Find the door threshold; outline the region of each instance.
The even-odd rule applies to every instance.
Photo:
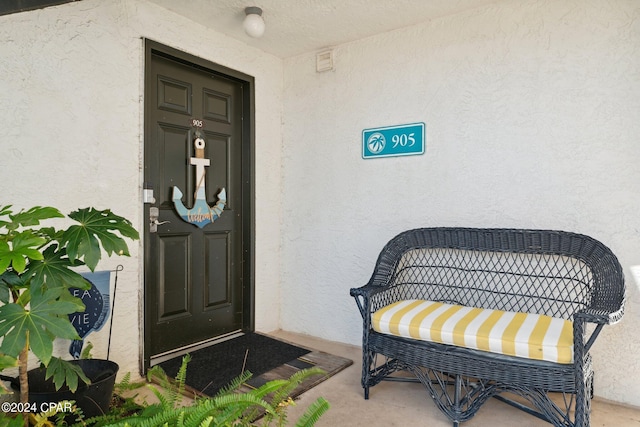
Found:
[[[176,357],[204,348],[245,335],[241,330],[238,330],[193,344],[176,349],[161,353],[150,357],[150,366],[153,366]]]

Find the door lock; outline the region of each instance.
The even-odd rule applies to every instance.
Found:
[[[165,224],[171,222],[169,221],[158,221],[159,215],[159,208],[157,207],[150,207],[149,213],[150,227],[149,232],[152,233],[156,233],[157,231],[157,226],[160,225]]]

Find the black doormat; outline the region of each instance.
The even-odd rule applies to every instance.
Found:
[[[238,337],[224,341],[190,353],[191,359],[187,366],[186,383],[193,393],[198,394],[215,395],[217,391],[226,386],[243,372],[243,368],[253,373],[253,378],[246,384],[251,386],[252,382],[258,385],[261,375],[287,364],[301,368],[310,367],[316,365],[299,359],[303,356],[309,354],[311,350],[300,347],[260,334],[250,332]],[[169,377],[175,378],[182,362],[182,355],[159,364]]]

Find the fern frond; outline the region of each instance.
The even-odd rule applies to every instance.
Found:
[[[114,388],[115,394],[121,394],[127,391],[135,390],[142,387],[146,384],[144,381],[137,381],[131,382],[131,373],[127,372],[124,376],[121,381],[115,384]]]
[[[289,406],[294,406],[296,405],[292,398],[290,397],[284,401],[279,403],[276,409],[277,414],[278,418],[278,426],[281,427],[287,425],[287,411]]]
[[[185,426],[184,421],[185,412],[183,411],[181,411],[178,415],[177,419],[176,420],[176,427],[183,427]]]
[[[151,384],[146,384],[146,388],[150,390],[156,397],[159,401],[160,402],[160,406],[164,409],[170,408],[174,408],[173,407],[163,392],[161,392],[158,388]]]
[[[323,375],[327,372],[317,367],[305,369],[295,372],[289,379],[286,385],[276,392],[273,396],[270,402],[273,406],[275,406],[287,399],[297,386],[301,384],[305,380],[310,377],[316,375]]]
[[[272,380],[266,383],[257,389],[251,391],[252,394],[258,397],[265,399],[268,394],[276,393],[280,389],[287,386],[290,380],[279,379],[277,380]],[[261,413],[261,407],[254,407],[251,411],[244,416],[251,421],[255,420]],[[273,401],[269,403],[273,406],[280,402],[273,402]],[[267,415],[267,420],[273,417]]]
[[[285,411],[280,411],[279,416],[279,421],[278,425],[279,427],[283,427],[286,426],[287,422],[287,412]]]
[[[214,417],[210,416],[205,419],[199,424],[199,427],[208,427],[212,425],[213,418]]]
[[[292,383],[296,383],[296,387],[298,385],[308,378],[315,375],[325,375],[327,372],[320,368],[316,367],[311,368],[303,369],[293,374],[289,379]]]
[[[186,381],[186,376],[187,366],[191,359],[191,355],[187,354],[183,356],[181,365],[176,376],[175,381],[169,389],[170,391],[170,401],[172,406],[175,407],[181,403],[184,393]]]
[[[131,372],[127,372],[123,377],[121,381],[116,383],[115,385],[116,389],[128,389],[130,382],[131,376]]]
[[[111,413],[98,420],[83,420],[82,427],[118,426],[153,427],[250,427],[260,413],[264,413],[265,417],[259,424],[264,427],[269,426],[273,420],[277,421],[277,425],[282,426],[287,422],[287,411],[289,406],[295,404],[289,395],[301,382],[313,375],[324,373],[321,369],[314,368],[300,371],[291,376],[288,380],[273,380],[256,389],[243,393],[235,393],[252,375],[247,371],[240,375],[213,397],[196,398],[189,406],[179,406],[185,385],[187,367],[190,357],[185,355],[175,381],[170,380],[162,369],[156,366],[150,369],[147,376],[149,380],[159,383],[158,387],[151,384],[146,385],[158,399],[159,403],[150,405],[145,403],[142,410],[132,415],[124,417],[110,418]],[[296,425],[302,427],[312,426],[329,407],[329,403],[320,397],[305,412]],[[121,383],[123,388],[129,387],[131,378],[127,374]],[[97,421],[90,424],[85,421]],[[267,401],[267,395],[272,403]]]
[[[239,394],[230,394],[218,397],[211,399],[217,408],[224,408],[230,406],[238,405],[247,407],[251,405],[258,405],[263,407],[269,411],[273,411],[273,407],[267,402],[261,398],[253,394],[253,391],[245,393]]]
[[[219,410],[216,404],[213,400],[214,399],[207,398],[196,401],[192,406],[190,406],[185,414],[185,418],[184,422],[185,426],[191,426],[195,427],[204,419],[209,416],[215,415]]]
[[[157,414],[151,417],[146,419],[142,419],[139,423],[135,423],[136,427],[153,427],[162,426],[166,424],[170,425],[172,421],[177,420],[181,413],[188,409],[186,408],[166,408]]]
[[[147,381],[156,383],[162,387],[167,387],[171,386],[169,379],[165,371],[158,365],[153,365],[147,372]]]
[[[216,397],[234,392],[240,388],[240,386],[250,379],[254,375],[249,371],[244,371],[241,375],[233,379],[228,385],[221,388],[213,397]]]
[[[236,394],[215,399],[211,398],[204,398],[197,401],[190,407],[185,408],[183,425],[186,427],[196,427],[204,420],[211,416],[213,420],[212,425],[217,426],[236,425],[242,425],[240,422],[243,412],[257,403],[261,403],[259,399]]]
[[[289,380],[279,379],[269,381],[257,389],[251,392],[257,396],[263,398],[269,394],[276,392],[289,384]]]
[[[218,409],[224,411],[213,421],[215,421],[214,425],[224,425],[230,421],[243,418],[242,415],[246,410],[256,407],[262,408],[267,414],[271,414],[275,413],[275,409],[267,402],[263,399],[252,394],[252,392],[240,394],[230,394],[213,399]],[[233,409],[230,413],[228,409]]]
[[[172,385],[169,378],[164,370],[158,365],[153,365],[147,372],[147,381],[154,382],[154,381],[164,388],[170,388]]]
[[[330,407],[330,403],[321,397],[319,397],[315,402],[310,405],[302,416],[298,420],[296,423],[296,427],[310,427],[314,425],[319,419]]]

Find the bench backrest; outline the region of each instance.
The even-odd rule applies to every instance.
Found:
[[[391,240],[381,252],[370,283],[389,289],[373,298],[372,311],[398,299],[422,299],[445,302],[475,307],[542,314],[572,320],[575,313],[587,308],[609,312],[619,310],[621,317],[625,294],[622,268],[614,254],[600,242],[588,236],[560,231],[534,230],[450,228],[424,228],[403,232]]]

